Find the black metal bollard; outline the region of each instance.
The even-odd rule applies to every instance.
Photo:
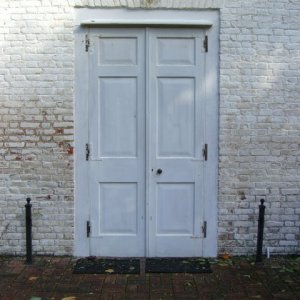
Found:
[[[28,264],[32,264],[32,217],[31,210],[32,206],[30,203],[31,199],[29,198],[26,199],[27,203],[25,206],[26,214],[26,263]]]
[[[258,226],[257,245],[256,259],[256,263],[258,263],[262,262],[262,254],[263,240],[264,222],[265,208],[264,204],[265,200],[263,199],[260,200],[261,204],[259,206],[259,213]]]

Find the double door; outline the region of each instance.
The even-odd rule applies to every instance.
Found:
[[[166,257],[201,256],[203,251],[204,197],[203,181],[205,160],[203,154],[205,142],[205,91],[204,82],[205,70],[204,31],[200,29],[156,28],[94,28],[89,31],[90,48],[88,55],[89,82],[88,117],[90,156],[88,162],[88,203],[90,210],[91,232],[89,238],[91,255],[101,256],[134,257],[148,256]]]

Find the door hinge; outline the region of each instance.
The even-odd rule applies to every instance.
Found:
[[[208,36],[206,35],[204,39],[203,44],[205,52],[208,52]]]
[[[205,144],[203,149],[203,153],[204,159],[206,162],[208,158],[208,144]]]
[[[86,161],[88,161],[90,156],[90,148],[88,142],[85,147],[86,153]]]
[[[90,44],[90,41],[87,33],[85,36],[85,51],[88,52]]]
[[[205,237],[206,239],[207,233],[207,221],[204,221],[203,223],[202,230],[204,239]]]
[[[90,237],[91,230],[91,226],[90,221],[87,221],[86,225],[87,237]]]

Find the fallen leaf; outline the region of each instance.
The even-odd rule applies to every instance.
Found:
[[[113,273],[114,271],[114,269],[108,269],[104,271],[107,273]]]
[[[29,276],[29,281],[34,281],[38,279],[38,277],[32,276],[30,278]]]
[[[62,298],[62,300],[76,300],[76,297],[75,296],[72,296],[68,297]]]
[[[229,254],[226,252],[219,255],[219,257],[220,259],[227,260],[230,258]]]

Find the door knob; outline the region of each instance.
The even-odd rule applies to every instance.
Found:
[[[162,172],[162,169],[158,168],[160,169],[157,169],[157,173],[159,176]]]

